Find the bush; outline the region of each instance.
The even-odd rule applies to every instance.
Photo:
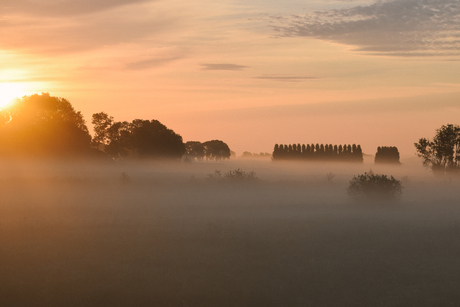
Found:
[[[228,172],[224,174],[224,178],[233,181],[252,181],[257,179],[256,175],[254,171],[247,173],[244,171],[238,168],[238,169],[231,171]]]
[[[364,201],[377,200],[389,202],[399,201],[402,194],[402,186],[401,181],[397,180],[392,176],[374,174],[371,170],[369,173],[365,173],[354,177],[350,182],[347,192],[350,198],[356,201]]]
[[[208,180],[224,180],[233,182],[250,181],[254,181],[258,179],[254,171],[248,172],[248,173],[238,168],[238,169],[231,171],[226,172],[223,176],[220,170],[215,170],[214,173],[208,174],[207,177]]]
[[[214,173],[211,173],[207,175],[207,179],[210,180],[218,180],[222,179],[222,175],[220,170],[215,170]]]

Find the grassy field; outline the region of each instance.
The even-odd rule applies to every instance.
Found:
[[[274,163],[267,161],[235,161],[226,163],[178,164],[153,163],[106,166],[9,162],[0,166],[0,306],[452,306],[457,306],[460,301],[460,196],[458,180],[434,177],[420,167],[405,166],[376,169],[370,164],[359,165]],[[368,171],[371,166],[375,172],[390,174],[403,181],[404,193],[400,204],[353,204],[347,200],[346,188],[352,176]],[[259,181],[237,183],[206,180],[207,175],[217,169],[223,172],[237,168],[256,172]],[[331,182],[326,175],[331,172],[336,175]]]

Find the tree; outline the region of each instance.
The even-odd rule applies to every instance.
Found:
[[[378,147],[375,156],[374,163],[376,164],[383,163],[396,164],[400,164],[400,155],[398,150],[397,147],[392,146],[388,147],[386,146],[382,146],[384,147]]]
[[[185,146],[180,135],[176,134],[173,130],[169,129],[157,120],[148,120],[134,119],[131,123],[125,122],[115,122],[112,117],[103,112],[93,114],[93,120],[95,135],[93,144],[98,146],[103,145],[103,150],[115,160],[119,160],[135,153],[142,158],[181,158],[185,151]]]
[[[92,119],[93,128],[95,133],[92,144],[98,149],[101,149],[111,157],[116,160],[120,160],[128,155],[130,146],[130,125],[127,121],[121,122],[115,122],[112,116],[109,116],[107,113],[101,112],[93,114]]]
[[[91,138],[81,112],[77,112],[72,106],[69,101],[63,98],[53,97],[48,93],[42,93],[24,97],[15,101],[13,105],[0,111],[0,138],[2,145],[2,154],[18,156],[46,156],[59,157],[91,154]]]
[[[130,146],[136,151],[140,157],[163,158],[167,158],[180,159],[185,152],[185,146],[181,136],[161,123],[157,120],[142,120],[136,119],[131,124]]]
[[[220,140],[213,140],[205,142],[203,144],[205,148],[205,154],[207,159],[214,160],[229,159],[231,154],[230,149],[227,144]]]
[[[205,154],[205,148],[201,142],[197,141],[189,141],[185,143],[186,155],[188,157],[194,159],[201,160],[204,158]]]
[[[413,143],[417,151],[417,155],[422,158],[424,166],[431,168],[432,171],[437,174],[452,173],[457,173],[460,169],[460,127],[457,125],[447,124],[436,130],[436,134],[432,141],[425,138],[421,138],[418,143]]]
[[[114,121],[113,117],[103,112],[99,112],[101,113],[96,113],[92,115],[92,119],[91,123],[93,124],[94,136],[92,141],[93,145],[97,147],[100,145],[106,145],[110,140],[108,129],[113,125]]]

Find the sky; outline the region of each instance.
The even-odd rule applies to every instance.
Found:
[[[340,144],[360,144],[365,154],[375,154],[377,146],[398,146],[402,156],[411,157],[415,155],[414,143],[422,137],[433,137],[437,128],[449,123],[460,124],[460,4],[458,0],[395,0],[391,1],[341,0],[197,0],[193,1],[159,0],[1,0],[0,5],[0,100],[43,92],[68,99],[77,111],[81,111],[91,129],[91,114],[103,111],[120,121],[138,119],[157,119],[188,141],[224,140],[239,156],[243,151],[258,152],[272,152],[274,144],[309,143]]]

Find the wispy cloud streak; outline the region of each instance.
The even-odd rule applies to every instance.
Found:
[[[200,64],[201,68],[201,70],[206,71],[220,70],[229,71],[240,71],[246,68],[248,68],[248,66],[246,66],[234,64],[222,63],[218,64],[202,63],[204,64]]]
[[[266,80],[284,82],[300,82],[310,80],[320,79],[317,77],[302,76],[284,75],[262,75],[260,76],[254,77],[254,79]]]

